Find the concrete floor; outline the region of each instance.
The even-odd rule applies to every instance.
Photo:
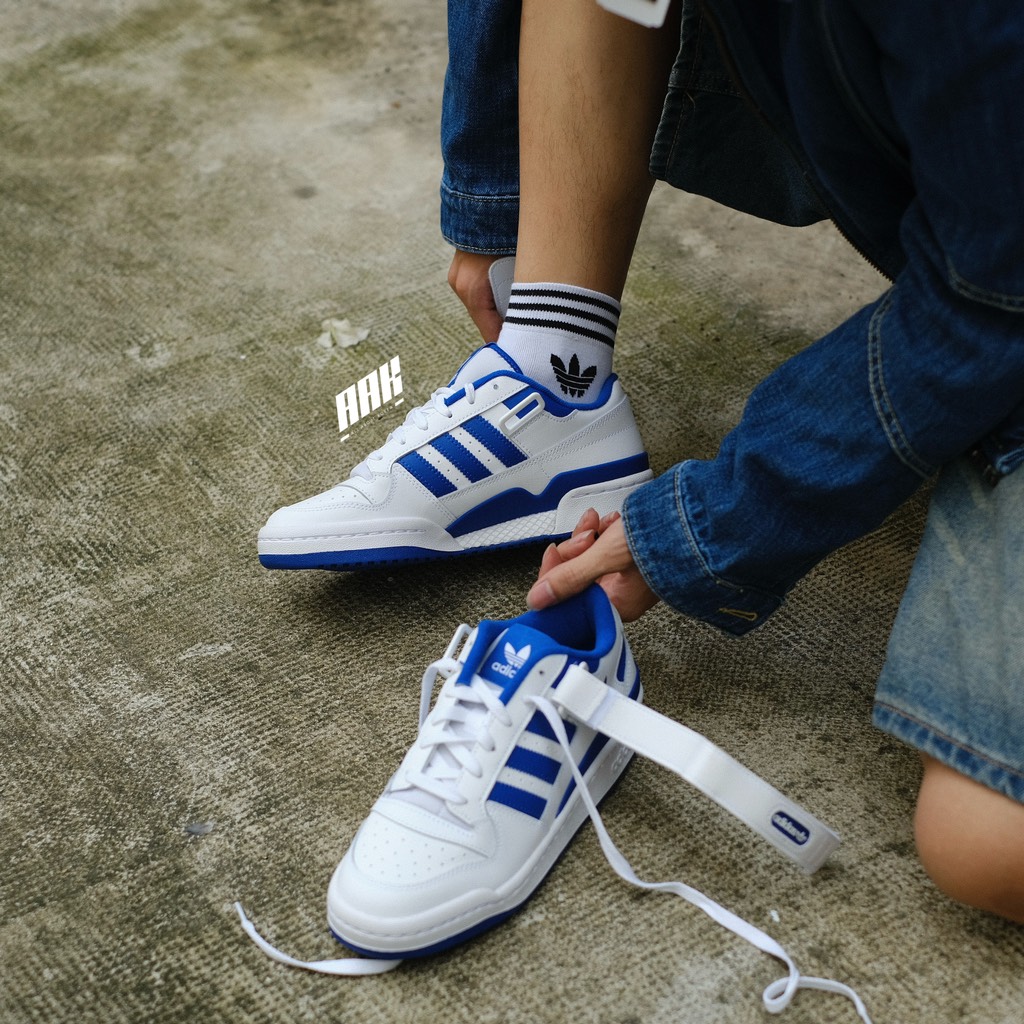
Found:
[[[419,676],[460,622],[518,614],[540,554],[533,549],[442,566],[360,575],[266,573],[255,560],[255,532],[272,509],[331,484],[400,421],[404,409],[386,408],[339,442],[333,395],[397,353],[410,403],[423,401],[474,345],[472,328],[444,284],[450,252],[437,233],[439,95],[445,57],[444,4],[415,0],[0,0],[0,603],[3,712],[0,716],[0,1019],[7,1021],[390,1021],[748,1024],[765,1020],[759,994],[779,967],[677,900],[634,893],[614,877],[587,828],[525,911],[483,939],[382,978],[345,982],[273,965],[244,937],[230,906],[240,898],[266,936],[300,958],[338,956],[322,914],[328,875],[414,734]],[[916,864],[909,824],[918,773],[915,755],[870,727],[872,687],[923,522],[923,495],[870,536],[821,564],[766,627],[738,642],[658,608],[630,630],[650,704],[700,730],[839,829],[846,841],[825,870],[808,880],[702,798],[650,763],[635,764],[605,807],[609,828],[644,877],[685,879],[779,938],[807,973],[836,977],[858,988],[878,1024],[1024,1023],[1024,930],[946,903]],[[666,189],[656,192],[629,286],[616,359],[657,468],[714,451],[756,380],[883,286],[828,227],[787,232]],[[785,1016],[793,1024],[853,1024],[854,1010],[836,996],[807,992]],[[346,318],[369,336],[352,349],[317,342],[326,317]]]

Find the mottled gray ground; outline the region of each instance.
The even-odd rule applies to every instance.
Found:
[[[395,425],[404,410],[386,409],[339,440],[332,395],[398,353],[410,401],[422,401],[473,346],[473,332],[444,283],[449,252],[436,233],[437,126],[445,44],[443,3],[420,0],[0,0],[0,659],[4,691],[0,730],[0,1017],[5,1021],[275,1020],[748,1024],[765,1020],[759,995],[778,967],[677,899],[637,894],[613,877],[587,828],[525,912],[472,945],[378,979],[345,982],[275,966],[244,938],[230,907],[240,897],[267,936],[302,958],[338,955],[324,928],[323,901],[329,873],[414,733],[419,676],[460,621],[518,613],[538,551],[363,576],[266,573],[255,560],[255,532],[272,509],[330,484]],[[923,522],[921,497],[872,535],[819,566],[776,618],[749,639],[733,642],[660,609],[630,630],[651,704],[699,729],[840,829],[846,842],[828,867],[810,881],[661,769],[637,763],[605,806],[609,828],[645,877],[683,877],[778,937],[806,971],[855,984],[880,1023],[1019,1024],[1024,1020],[1024,932],[943,901],[914,860],[909,820],[918,774],[915,756],[869,726],[871,691]],[[687,455],[711,454],[762,374],[881,288],[879,282],[828,228],[785,232],[666,190],[657,192],[628,291],[618,361],[658,470]],[[786,1017],[795,1024],[853,1023],[853,1009],[837,997],[804,992]],[[346,318],[370,335],[354,349],[317,344],[324,317]]]

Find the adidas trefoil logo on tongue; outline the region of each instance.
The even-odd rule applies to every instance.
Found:
[[[584,395],[595,378],[597,371],[597,366],[591,366],[581,371],[579,360],[577,355],[573,353],[567,370],[561,359],[556,355],[552,354],[550,360],[555,376],[559,383],[563,392],[572,397],[579,397]]]
[[[505,662],[492,661],[491,669],[497,673],[512,678],[524,664],[531,654],[531,645],[527,644],[517,651],[511,642],[506,642],[503,651]]]

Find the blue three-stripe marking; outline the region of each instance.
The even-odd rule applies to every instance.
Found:
[[[535,777],[549,784],[553,784],[557,778],[562,763],[555,759],[522,747],[516,747],[507,761],[507,767],[517,770]]]
[[[481,417],[475,417],[461,426],[507,468],[526,460],[526,455],[499,430]],[[490,476],[492,471],[463,444],[449,434],[445,434],[431,442],[431,446],[471,482],[476,482]],[[436,497],[442,497],[456,490],[456,484],[415,450],[397,461]]]
[[[481,417],[476,417],[463,424],[463,428],[508,468],[518,464],[526,459],[526,455],[499,430]]]
[[[455,484],[446,477],[430,463],[417,452],[412,452],[400,458],[399,463],[436,497],[441,497],[452,492],[456,489]]]
[[[501,782],[496,782],[488,799],[524,813],[538,820],[543,816],[547,801],[541,797],[518,788]]]
[[[476,482],[490,475],[491,471],[464,445],[450,435],[446,434],[438,438],[432,443],[433,447],[472,482]]]

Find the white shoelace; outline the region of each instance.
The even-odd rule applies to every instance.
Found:
[[[424,771],[407,774],[402,782],[442,801],[463,802],[453,785],[462,769],[478,775],[482,767],[471,750],[477,742],[492,750],[494,742],[486,728],[492,713],[507,723],[509,713],[496,695],[496,687],[475,676],[456,701],[424,729],[431,694],[438,674],[448,676],[462,669],[454,654],[470,630],[464,625],[454,635],[444,656],[430,665],[421,680],[420,742],[435,749]],[[872,1024],[864,1003],[854,989],[835,980],[801,975],[790,955],[774,938],[690,886],[678,881],[651,882],[641,879],[610,837],[584,779],[572,755],[564,722],[556,707],[545,697],[527,698],[547,719],[569,763],[579,792],[588,811],[608,863],[621,879],[641,889],[672,893],[689,902],[728,930],[786,965],[787,975],[767,985],[761,998],[768,1013],[780,1014],[789,1006],[800,988],[836,993],[850,999],[864,1024]],[[260,935],[237,902],[234,906],[248,936],[266,955],[284,964],[322,974],[351,977],[377,975],[397,968],[402,959],[345,958],[319,961],[301,961],[279,951]]]
[[[431,416],[438,414],[450,420],[453,416],[452,408],[446,404],[445,400],[460,390],[464,390],[468,404],[473,405],[475,401],[475,387],[471,382],[458,387],[446,386],[437,389],[423,405],[410,409],[403,423],[388,435],[384,445],[372,452],[352,469],[351,476],[358,476],[367,480],[372,480],[372,471],[369,465],[370,461],[379,461],[384,458],[383,451],[385,447],[394,441],[402,445],[407,444],[415,431],[423,432],[431,429]]]
[[[788,967],[788,975],[769,984],[764,991],[762,999],[766,1010],[773,1014],[780,1014],[788,1007],[799,989],[815,989],[843,995],[851,1000],[864,1024],[872,1024],[866,1008],[855,990],[835,980],[802,976],[791,957],[776,940],[695,889],[677,881],[649,882],[640,878],[609,836],[596,805],[569,750],[569,743],[563,720],[552,703],[544,697],[527,698],[542,712],[555,734],[569,762],[578,789],[590,815],[602,849],[609,864],[622,880],[642,889],[673,893],[696,906],[718,923],[764,952],[782,961]]]
[[[453,786],[462,768],[478,776],[483,768],[471,751],[478,742],[492,750],[495,744],[486,729],[491,713],[507,724],[510,720],[506,709],[496,695],[496,687],[475,676],[458,701],[441,714],[425,729],[433,688],[439,674],[448,677],[462,669],[455,655],[471,630],[463,624],[454,634],[444,655],[428,667],[422,676],[418,743],[434,747],[434,756],[428,759],[427,770],[405,775],[401,781],[435,798],[443,804],[449,801],[457,804],[465,801]],[[234,907],[248,936],[267,956],[283,964],[326,975],[352,977],[371,976],[391,971],[402,963],[401,959],[356,958],[350,957],[317,961],[302,961],[280,951],[261,936],[238,903]]]
[[[488,752],[495,750],[495,742],[488,729],[493,718],[505,726],[511,725],[511,717],[498,695],[499,687],[475,676],[459,690],[459,700],[442,711],[435,711],[434,718],[427,723],[421,714],[421,727],[418,742],[421,747],[433,749],[424,770],[406,772],[400,782],[432,796],[450,806],[457,806],[467,802],[455,786],[463,770],[480,779],[484,767],[473,751],[478,745]],[[422,701],[429,701],[433,680],[429,676],[434,670],[449,674],[460,671],[461,665],[453,658],[440,660],[433,664],[423,682]]]

